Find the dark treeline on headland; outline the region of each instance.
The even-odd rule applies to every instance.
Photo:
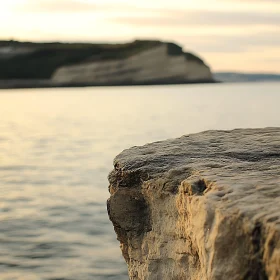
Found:
[[[136,42],[129,44],[114,45],[104,44],[71,43],[35,43],[11,41],[0,41],[0,49],[5,50],[0,55],[0,79],[49,79],[56,69],[61,66],[75,64],[96,57],[120,57],[130,51],[144,47],[140,42]],[[145,44],[146,47],[152,43]]]
[[[143,41],[137,40],[133,42],[121,44],[101,44],[79,43],[61,43],[57,42],[49,43],[40,43],[9,41],[0,41],[0,79],[5,80],[14,79],[12,80],[25,79],[50,79],[55,70],[62,66],[77,64],[90,61],[121,59],[132,55],[147,49],[160,45],[163,42],[157,41]],[[176,45],[168,42],[170,51],[169,55],[182,54],[182,48]],[[200,58],[190,53],[185,53],[188,58],[203,62]]]

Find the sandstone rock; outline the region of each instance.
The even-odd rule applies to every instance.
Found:
[[[256,280],[267,279],[273,280],[280,279],[280,128],[267,128],[263,129],[239,129],[231,131],[208,131],[179,138],[145,145],[141,147],[133,147],[122,152],[114,161],[114,169],[109,176],[111,197],[108,201],[108,212],[120,242],[123,255],[128,265],[129,279],[162,280],[173,280],[189,279],[193,280],[210,279],[229,279],[233,280],[248,279]]]

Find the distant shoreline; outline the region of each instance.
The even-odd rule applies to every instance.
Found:
[[[191,84],[203,84],[216,83],[220,83],[220,81],[211,80],[207,80],[187,81],[172,80],[144,82],[140,82],[112,83],[57,83],[50,80],[0,80],[0,89],[17,89],[40,88],[64,88],[87,87],[94,87],[127,86],[139,86],[162,85],[168,85]]]

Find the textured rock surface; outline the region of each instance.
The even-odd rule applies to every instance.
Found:
[[[108,201],[108,212],[120,242],[123,255],[128,265],[130,279],[161,280],[200,279],[229,279],[233,280],[248,279],[280,279],[280,128],[267,128],[226,131],[210,131],[186,136],[176,139],[153,143],[140,147],[133,147],[122,152],[114,161],[114,169],[109,176],[111,197]]]

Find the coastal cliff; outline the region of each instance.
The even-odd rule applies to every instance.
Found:
[[[264,129],[239,129],[231,131],[209,131],[145,145],[141,147],[133,147],[123,152],[114,159],[114,169],[109,176],[109,190],[111,195],[108,201],[108,213],[120,242],[122,253],[128,265],[129,278],[135,280],[196,280],[207,279],[212,280],[229,279],[276,280],[280,278],[280,128],[266,128]]]
[[[209,67],[199,58],[189,53],[184,53],[181,47],[170,43],[158,43],[145,48],[142,48],[126,55],[121,58],[117,57],[111,57],[107,60],[96,58],[77,65],[60,67],[52,77],[53,81],[59,83],[93,83],[102,85],[111,84],[143,84],[201,82],[209,82],[214,81]]]
[[[181,47],[173,43],[167,43],[159,41],[149,41],[137,40],[131,43],[119,44],[59,43],[35,43],[11,41],[0,41],[0,87],[42,87],[63,86],[138,85],[214,82],[211,70],[199,57],[191,53],[183,51]]]

